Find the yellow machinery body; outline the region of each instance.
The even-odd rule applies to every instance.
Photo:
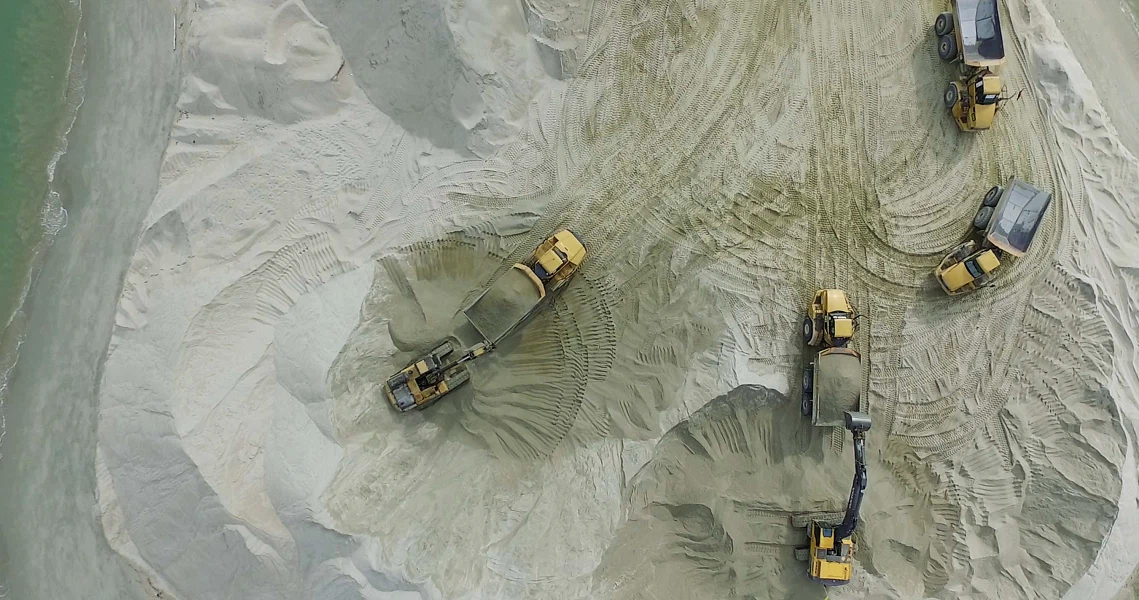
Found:
[[[957,84],[957,98],[951,109],[955,122],[960,130],[968,132],[986,130],[991,127],[1000,108],[1001,96],[1003,89],[1001,78],[985,68],[974,72]]]
[[[973,292],[989,282],[991,275],[1001,264],[996,252],[989,248],[977,249],[977,244],[970,240],[947,255],[935,270],[935,277],[944,291],[950,295],[959,295]]]
[[[803,323],[803,336],[806,343],[811,346],[822,344],[828,347],[844,347],[855,333],[855,317],[853,308],[846,293],[840,289],[823,289],[816,292]]]
[[[834,527],[823,523],[813,522],[809,527],[809,568],[808,573],[811,579],[824,585],[831,586],[843,585],[850,581],[853,571],[853,558],[855,549],[853,540],[849,538],[844,539],[835,547]]]

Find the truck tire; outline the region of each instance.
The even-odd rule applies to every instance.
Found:
[[[978,211],[973,222],[974,227],[978,230],[982,230],[986,229],[993,214],[993,208],[988,206],[982,206]]]
[[[989,207],[994,207],[996,206],[1003,191],[1000,186],[993,186],[985,195],[983,199],[982,206]]]
[[[948,84],[943,97],[945,108],[952,109],[957,102],[960,96],[958,87],[955,81]]]
[[[813,375],[811,367],[809,366],[804,371],[802,383],[801,415],[808,418],[812,417],[813,401]]]
[[[802,333],[803,341],[809,346],[816,346],[819,342],[820,333],[813,318],[809,316],[804,318],[802,325]]]
[[[941,35],[938,39],[938,54],[941,59],[945,61],[951,61],[957,58],[958,50],[956,39],[954,35],[949,34],[947,35]]]
[[[938,15],[934,24],[934,31],[937,36],[941,36],[949,34],[954,31],[954,25],[953,14],[949,12],[945,12]]]

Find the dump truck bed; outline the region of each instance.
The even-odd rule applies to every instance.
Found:
[[[844,348],[833,348],[820,352],[816,359],[812,423],[818,426],[844,426],[844,413],[848,411],[859,411],[862,382],[862,368],[859,355],[852,350]]]
[[[956,29],[959,37],[961,57],[966,65],[978,67],[998,65],[1005,60],[1005,52],[997,4],[997,0],[955,0]]]
[[[526,320],[541,302],[542,296],[535,282],[520,268],[510,268],[499,277],[483,294],[464,310],[466,317],[484,339],[492,344],[496,344],[517,326]]]
[[[1007,185],[994,211],[984,236],[988,243],[1016,256],[1023,256],[1029,248],[1052,200],[1052,194],[1041,190],[1024,181],[1014,178]]]

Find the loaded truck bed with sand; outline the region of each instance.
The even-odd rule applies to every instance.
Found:
[[[545,304],[552,293],[566,284],[585,258],[585,247],[570,230],[562,230],[542,243],[526,261],[514,264],[462,312],[482,337],[484,342],[492,347],[524,323]]]
[[[547,294],[540,281],[536,282],[533,272],[522,265],[514,265],[495,281],[491,286],[463,311],[466,318],[484,340],[495,344],[530,318],[544,302]]]
[[[844,413],[853,411],[858,412],[860,404],[862,379],[861,357],[857,351],[844,347],[835,347],[822,350],[805,370],[803,382],[802,414],[811,419],[813,425],[824,427],[844,425]]]

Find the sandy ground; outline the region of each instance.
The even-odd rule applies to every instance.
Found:
[[[798,416],[799,318],[816,287],[842,286],[865,317],[854,346],[866,357],[865,402],[875,421],[857,581],[831,598],[1059,598],[1112,597],[1132,573],[1135,561],[1099,551],[1127,541],[1121,525],[1133,511],[1136,366],[1139,169],[1041,0],[1002,3],[1010,57],[1004,78],[1025,93],[985,135],[962,136],[939,106],[951,69],[937,61],[930,25],[941,5],[888,0],[670,2],[428,1],[377,7],[365,2],[219,0],[187,12],[180,22],[185,73],[160,182],[123,286],[100,388],[98,477],[103,525],[112,544],[176,598],[796,598],[822,594],[790,556],[802,535],[787,525],[792,511],[839,509],[849,486],[851,452],[841,431],[812,428]],[[384,378],[443,337],[463,334],[456,313],[489,282],[563,225],[582,234],[591,256],[575,281],[495,355],[471,367],[473,382],[428,412],[398,415],[376,395]],[[928,276],[943,252],[963,238],[983,192],[1015,174],[1053,191],[1057,198],[1030,254],[1006,265],[995,288],[961,299],[946,298]]]
[[[1095,82],[1096,90],[1121,140],[1134,155],[1139,155],[1139,114],[1134,110],[1133,99],[1139,96],[1139,69],[1121,67],[1139,65],[1139,5],[1129,0],[1101,0],[1094,2],[1066,2],[1062,0],[1046,0],[1045,4],[1090,80]]]

